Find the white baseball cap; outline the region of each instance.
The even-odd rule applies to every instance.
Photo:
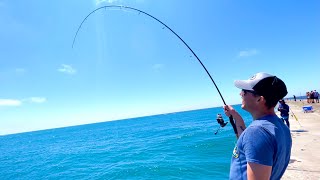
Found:
[[[285,84],[282,80],[275,76],[267,73],[261,72],[259,72],[251,77],[250,79],[246,80],[236,80],[234,83],[236,87],[241,89],[254,91],[259,95],[266,97],[272,98],[277,100],[277,101],[283,98],[288,92]]]

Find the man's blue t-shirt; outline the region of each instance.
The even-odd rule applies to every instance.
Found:
[[[292,141],[290,131],[286,125],[282,121],[282,120],[275,115],[268,115],[253,121],[241,134],[233,151],[231,163],[230,175],[230,179],[247,179],[247,162],[250,162],[270,166],[272,166],[272,170],[270,179],[280,179],[284,173],[288,165],[290,158],[291,153]]]

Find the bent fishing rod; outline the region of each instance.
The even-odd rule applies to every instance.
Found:
[[[180,39],[183,43],[192,53],[196,58],[206,72],[207,74],[210,78],[215,87],[219,94],[225,106],[226,105],[227,105],[219,89],[216,84],[211,75],[206,68],[202,62],[195,53],[183,39],[174,31],[168,26],[164,23],[155,17],[151,15],[150,14],[136,8],[131,7],[127,6],[117,5],[106,5],[108,6],[104,6],[97,8],[88,14],[83,20],[78,28],[73,40],[72,47],[73,49],[75,42],[76,38],[83,24],[89,16],[93,14],[99,10],[103,9],[112,8],[120,8],[115,10],[118,10],[127,9],[139,12],[139,14],[141,13],[150,17],[158,22],[164,26],[173,33],[176,37]],[[233,128],[236,137],[238,137],[237,129],[234,121],[232,115],[231,117],[230,115],[229,120]]]

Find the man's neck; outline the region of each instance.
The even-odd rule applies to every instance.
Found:
[[[267,109],[263,111],[256,112],[255,114],[252,114],[254,120],[255,120],[268,115],[276,115],[274,111],[274,108],[270,108],[272,109]]]

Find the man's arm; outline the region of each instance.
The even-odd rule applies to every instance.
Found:
[[[248,162],[247,165],[247,176],[248,180],[269,180],[271,175],[272,167],[273,166],[268,166],[255,163]]]

